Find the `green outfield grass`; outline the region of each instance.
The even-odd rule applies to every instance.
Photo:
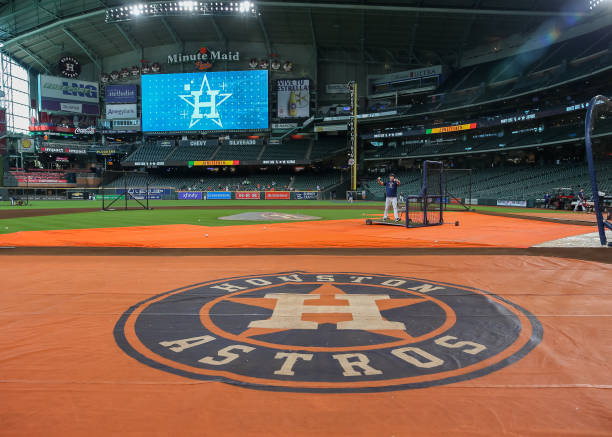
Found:
[[[273,211],[291,214],[301,213],[321,218],[318,220],[361,219],[372,214],[383,212],[383,202],[357,202],[349,205],[346,201],[230,201],[161,201],[151,201],[151,206],[158,209],[147,210],[139,209],[124,211],[100,211],[5,219],[0,219],[0,234],[22,231],[73,229],[142,226],[176,224],[187,224],[205,226],[253,225],[273,222],[263,221],[234,221],[220,220],[219,217],[246,212],[240,207],[247,204],[265,206],[262,210],[270,211],[269,206],[276,206]],[[16,208],[33,210],[38,209],[83,208],[101,208],[101,201],[91,201],[75,200],[73,201],[34,201],[28,207],[12,207],[4,202],[0,209]],[[550,212],[559,213],[560,211],[502,207],[476,206],[475,210],[511,213],[540,212]],[[227,208],[209,210],[205,209],[189,208],[191,206],[227,206]],[[292,209],[283,209],[288,205],[302,205],[316,208]],[[318,209],[317,206],[331,206],[342,206],[342,209]],[[186,209],[164,209],[163,206],[182,206]],[[134,208],[138,205],[132,200],[129,205]],[[461,209],[461,206],[454,205],[455,208]]]
[[[244,210],[228,208],[228,209],[205,210],[201,209],[167,209],[89,212],[9,219],[0,219],[0,234],[23,231],[95,228],[125,227],[176,224],[185,224],[205,226],[218,226],[249,225],[275,222],[273,221],[246,221],[220,220],[219,217],[237,214],[245,212]],[[376,211],[369,209],[350,208],[339,210],[320,209],[296,210],[284,210],[280,208],[273,211],[291,214],[301,213],[312,216],[320,217],[320,220],[359,219]]]

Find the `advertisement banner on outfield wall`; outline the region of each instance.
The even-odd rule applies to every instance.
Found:
[[[310,106],[309,79],[279,79],[277,82],[277,116],[282,119],[291,118],[306,118],[310,116]]]
[[[497,200],[497,206],[501,206],[520,207],[527,207],[527,203],[526,200]]]
[[[206,195],[206,199],[209,200],[231,200],[231,192],[222,191],[219,191],[215,192],[207,192]]]
[[[280,192],[270,191],[265,193],[265,199],[268,200],[289,200],[290,198],[290,192]]]
[[[164,196],[170,196],[172,189],[154,188],[149,188],[148,192],[148,196],[149,200],[160,200],[164,198]],[[147,190],[142,188],[128,188],[128,192],[132,198],[139,200],[143,200],[146,198]],[[116,189],[116,194],[119,195],[123,194],[126,191],[123,189]]]
[[[50,111],[48,112],[62,111],[86,114],[87,115],[99,115],[99,84],[96,82],[91,82],[61,77],[42,75],[38,75],[39,103],[38,111]]]
[[[188,192],[177,192],[179,201],[180,200],[203,200],[206,198],[204,197],[202,192],[186,191]]]
[[[242,191],[238,191],[236,192],[235,193],[235,199],[248,200],[259,200],[260,198],[260,193],[257,191],[245,191],[247,192]]]
[[[314,191],[310,191],[306,192],[295,192],[295,199],[298,200],[317,200],[318,198],[318,192]]]

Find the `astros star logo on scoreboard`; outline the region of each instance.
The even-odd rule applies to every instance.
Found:
[[[233,93],[220,93],[221,90],[217,89],[215,90],[211,89],[206,73],[198,90],[191,90],[192,82],[184,85],[184,91],[190,92],[189,94],[177,95],[194,109],[191,115],[189,128],[191,128],[204,118],[209,119],[223,129],[222,121],[219,113],[216,108],[226,101]],[[207,89],[206,94],[210,99],[207,101],[201,101],[205,83]],[[203,113],[199,112],[201,108],[208,108],[208,113]]]

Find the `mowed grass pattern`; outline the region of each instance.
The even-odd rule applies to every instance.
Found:
[[[102,211],[7,219],[0,220],[0,234],[22,231],[97,228],[125,227],[159,225],[184,224],[207,226],[222,226],[245,225],[280,222],[288,220],[270,221],[248,221],[220,220],[219,217],[237,214],[245,211],[240,209],[219,209],[213,210],[191,209],[155,209],[153,210]],[[318,217],[322,220],[357,219],[364,218],[366,214],[372,214],[373,210],[351,208],[340,210],[310,209],[302,211],[298,210],[284,210],[280,208],[273,211],[290,214],[303,213]]]
[[[271,221],[235,221],[222,220],[218,218],[245,212],[242,206],[262,206],[262,211],[272,211],[290,214],[304,214],[318,217],[322,220],[362,219],[372,214],[382,213],[384,207],[382,202],[357,202],[349,205],[346,201],[189,201],[158,201],[151,201],[152,210],[135,209],[131,210],[102,211],[49,215],[45,216],[0,219],[0,234],[24,231],[125,227],[160,225],[183,224],[206,226],[220,226],[249,225],[267,223],[282,222],[287,220]],[[33,210],[39,209],[88,208],[101,208],[101,201],[33,201],[28,207],[13,207],[3,201],[0,209],[12,209],[16,208]],[[477,206],[476,210],[518,213],[533,211],[533,209]],[[192,208],[199,206],[227,206],[227,209],[204,209]],[[304,205],[305,209],[283,209],[287,205],[296,206]],[[335,206],[341,209],[317,209],[318,206]],[[185,209],[163,209],[169,206],[179,206]],[[138,207],[137,203],[132,201],[128,205],[134,208]],[[460,206],[453,205],[457,210],[461,210]],[[121,207],[118,203],[113,206]],[[257,210],[248,209],[252,212]],[[547,210],[537,210],[543,212]]]

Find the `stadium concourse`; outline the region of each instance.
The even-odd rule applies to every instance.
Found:
[[[602,0],[252,1],[0,0],[0,436],[532,436],[612,436],[612,100],[612,1]]]

